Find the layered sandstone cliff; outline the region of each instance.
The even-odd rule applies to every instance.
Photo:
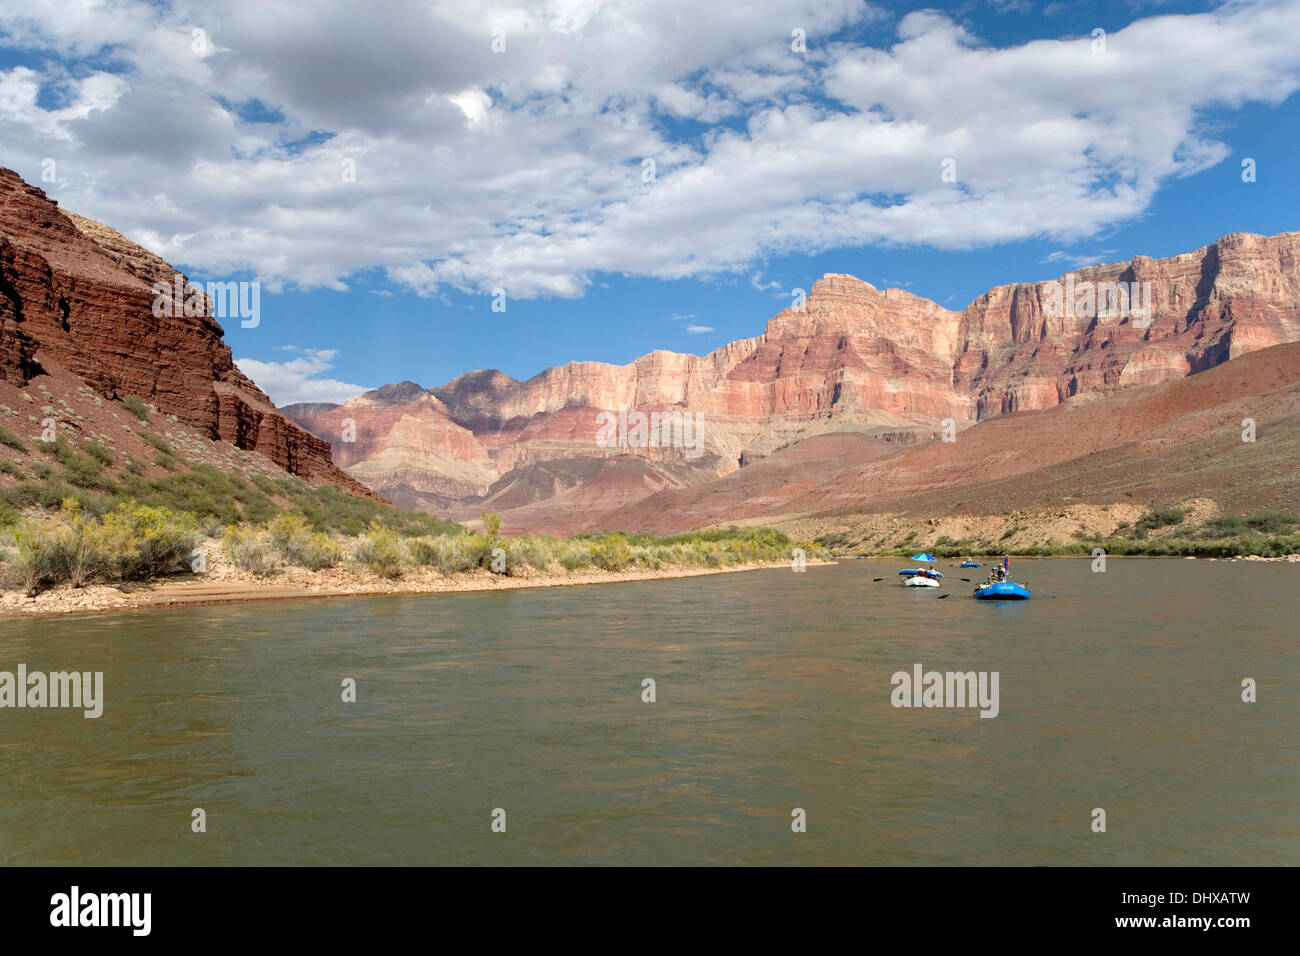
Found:
[[[289,472],[314,483],[333,483],[352,493],[370,495],[370,490],[332,464],[329,444],[286,419],[259,388],[236,368],[219,324],[207,315],[155,315],[153,285],[159,281],[172,284],[177,272],[163,260],[101,224],[61,211],[53,200],[9,170],[0,168],[0,380],[20,388],[45,373],[77,376],[106,399],[135,395],[215,440],[224,439],[243,449],[259,452]]]
[[[523,383],[496,371],[473,371],[433,390],[406,383],[351,400],[341,407],[287,408],[288,414],[334,444],[336,459],[368,485],[415,506],[452,509],[453,516],[469,517],[507,487],[525,522],[544,521],[550,497],[556,510],[574,511],[559,500],[587,481],[621,481],[608,491],[621,497],[650,494],[652,486],[686,487],[727,475],[794,443],[824,433],[854,432],[901,442],[932,438],[946,425],[959,429],[1005,413],[1052,408],[1075,395],[1178,379],[1260,348],[1300,340],[1300,232],[1267,237],[1236,233],[1189,254],[1082,268],[1052,281],[995,287],[958,313],[899,289],[880,290],[849,275],[829,274],[816,283],[802,309],[787,309],[769,321],[763,335],[735,342],[702,357],[655,351],[623,367],[584,361],[548,369]],[[600,413],[623,409],[696,415],[704,424],[701,455],[690,457],[682,447],[611,447],[598,443]],[[592,472],[585,461],[632,458],[630,467]],[[518,488],[533,488],[533,500],[518,504]],[[341,438],[345,421],[356,433],[350,443]]]

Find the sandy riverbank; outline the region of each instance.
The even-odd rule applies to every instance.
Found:
[[[320,571],[289,569],[270,578],[260,578],[227,566],[216,567],[207,575],[122,586],[94,585],[81,588],[56,588],[32,597],[13,591],[0,593],[0,618],[34,614],[66,614],[191,605],[313,598],[434,593],[452,593],[582,585],[676,578],[775,568],[790,568],[789,560],[713,567],[686,566],[605,571],[592,568],[540,571],[530,568],[512,575],[502,575],[483,570],[445,575],[431,569],[407,572],[400,579],[388,580],[356,570],[339,568]],[[835,563],[809,560],[808,565]]]

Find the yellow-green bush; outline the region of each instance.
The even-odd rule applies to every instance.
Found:
[[[130,502],[105,514],[102,520],[104,531],[112,545],[118,548],[115,562],[117,575],[126,580],[135,580],[190,570],[190,560],[198,542],[198,529],[190,517],[162,509]]]
[[[243,528],[232,526],[226,530],[222,540],[222,546],[228,560],[238,568],[248,571],[260,577],[264,577],[276,572],[276,563],[272,547],[262,532],[255,528]]]
[[[197,529],[188,517],[164,510],[126,502],[99,518],[85,514],[76,499],[66,499],[57,515],[22,520],[14,530],[15,555],[5,574],[10,583],[30,591],[63,584],[79,587],[99,581],[140,580],[189,570],[189,560],[197,544]]]
[[[632,561],[632,551],[625,538],[618,536],[612,536],[592,544],[592,556],[594,564],[604,570],[611,571],[617,571],[625,569]]]
[[[313,531],[307,520],[301,514],[285,511],[275,516],[264,526],[268,542],[286,562],[315,570],[333,567],[342,559],[344,548],[327,534]]]
[[[354,545],[353,556],[357,562],[379,576],[392,579],[400,577],[403,569],[403,550],[401,538],[391,529],[372,521],[367,532],[359,537]]]

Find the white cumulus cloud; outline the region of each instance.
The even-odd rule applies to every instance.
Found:
[[[0,136],[7,164],[37,182],[45,157],[58,161],[60,203],[112,225],[169,259],[215,277],[246,269],[265,283],[343,289],[356,274],[375,269],[420,296],[504,288],[510,297],[581,296],[601,272],[666,279],[751,274],[772,256],[901,243],[956,249],[1046,236],[1070,245],[1144,214],[1162,185],[1224,160],[1218,110],[1280,102],[1300,86],[1300,3],[1234,0],[1204,13],[1150,16],[1112,30],[1098,49],[1088,24],[1065,13],[1052,21],[1059,34],[999,48],[943,12],[895,15],[861,0],[770,0],[760,5],[670,0],[648,3],[587,0],[396,0],[365,6],[345,0],[253,4],[235,0],[47,4],[0,0],[0,45],[42,54],[0,73]],[[806,52],[790,46],[794,28],[806,35]]]
[[[331,369],[339,350],[331,349],[297,349],[291,346],[281,346],[279,350],[298,352],[298,356],[285,362],[268,362],[247,358],[235,359],[236,365],[260,387],[278,407],[301,402],[319,402],[342,403],[348,399],[369,390],[369,387],[351,384],[321,375]]]

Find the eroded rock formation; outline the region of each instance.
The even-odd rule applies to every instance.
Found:
[[[107,399],[135,395],[209,436],[264,455],[289,472],[316,484],[333,483],[352,493],[370,495],[370,490],[332,464],[329,444],[288,420],[235,365],[219,324],[207,315],[154,315],[155,282],[173,283],[176,269],[103,224],[62,212],[55,201],[11,171],[0,167],[0,380],[21,388],[44,373],[75,375]]]
[[[474,371],[427,391],[410,382],[366,394],[338,407],[290,407],[286,413],[334,444],[336,460],[368,485],[410,506],[452,510],[455,517],[472,517],[480,507],[520,510],[513,527],[544,526],[550,513],[573,514],[593,502],[574,490],[588,481],[612,482],[605,491],[621,500],[714,480],[816,434],[856,432],[881,440],[931,439],[949,418],[958,430],[1005,413],[1052,408],[1075,395],[1182,378],[1257,349],[1300,340],[1300,232],[1269,237],[1235,233],[1188,254],[1082,268],[1053,281],[995,287],[958,312],[899,289],[880,290],[849,275],[829,274],[815,284],[802,310],[787,309],[769,321],[763,335],[731,343],[703,357],[655,351],[623,367],[584,361],[545,370],[524,383],[496,371]],[[704,423],[703,453],[691,458],[682,447],[612,447],[598,443],[600,414],[621,409],[698,415]],[[618,470],[591,469],[592,459],[633,459]],[[351,422],[355,441],[343,442],[344,422]]]

